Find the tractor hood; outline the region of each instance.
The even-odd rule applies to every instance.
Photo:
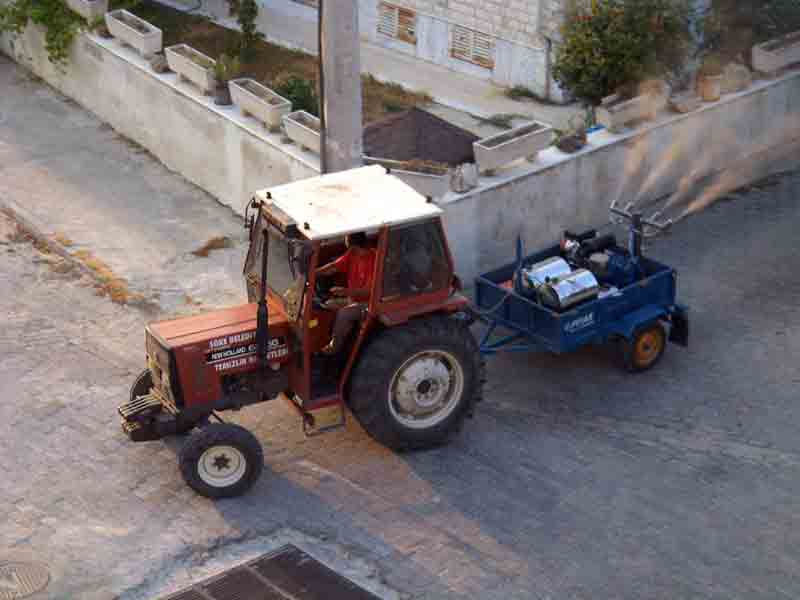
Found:
[[[215,349],[227,347],[255,341],[255,332],[257,324],[257,304],[253,303],[209,312],[198,315],[151,323],[147,328],[148,333],[155,337],[166,349],[174,349],[197,345]],[[269,313],[269,327],[271,335],[285,335],[288,331],[288,321],[285,313],[279,303],[271,299],[268,303]]]

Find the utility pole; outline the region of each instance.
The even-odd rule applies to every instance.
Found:
[[[363,164],[363,144],[360,47],[358,20],[358,0],[334,0],[327,2],[319,0],[319,20],[318,27],[319,49],[319,78],[321,114],[321,169],[323,173],[346,170]]]

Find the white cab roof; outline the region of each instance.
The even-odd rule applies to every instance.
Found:
[[[302,234],[309,239],[314,240],[338,237],[354,232],[374,230],[384,225],[395,225],[431,218],[441,214],[442,210],[397,177],[387,173],[386,169],[379,164],[297,181],[257,192],[256,197],[267,205],[273,205],[295,221]]]

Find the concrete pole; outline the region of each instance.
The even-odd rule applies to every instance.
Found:
[[[322,163],[324,172],[342,171],[363,165],[363,141],[359,27],[358,29],[358,0],[320,0],[320,46],[322,73],[321,81],[323,121],[325,131],[322,137]]]

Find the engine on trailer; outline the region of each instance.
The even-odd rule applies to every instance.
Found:
[[[528,266],[521,266],[517,279],[517,292],[558,312],[566,311],[581,303],[609,295],[640,280],[643,276],[639,259],[629,251],[619,247],[613,233],[598,237],[596,231],[592,230],[579,235],[566,231],[561,242],[559,255]]]

